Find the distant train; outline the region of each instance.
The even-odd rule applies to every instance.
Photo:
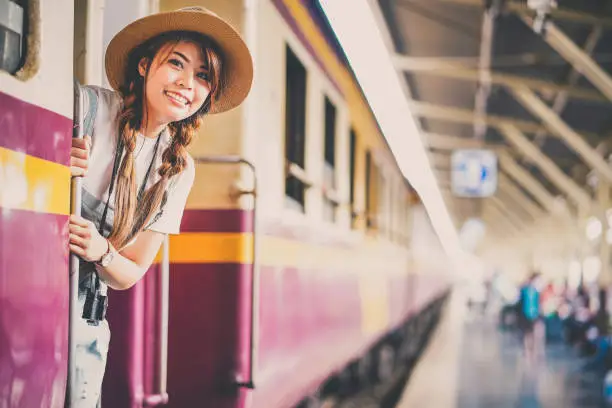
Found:
[[[0,18],[0,31],[10,40],[0,52],[0,143],[0,407],[38,408],[63,406],[68,372],[69,292],[69,260],[66,225],[70,209],[69,151],[73,126],[73,82],[104,85],[102,54],[111,36],[131,20],[156,10],[169,10],[197,3],[213,10],[240,28],[253,54],[256,68],[253,92],[243,106],[220,117],[209,117],[190,150],[198,164],[196,179],[182,223],[182,235],[172,236],[146,277],[131,290],[110,293],[109,319],[112,333],[102,404],[113,408],[163,405],[172,407],[255,408],[314,406],[326,396],[381,379],[396,367],[413,360],[426,325],[435,317],[428,307],[448,292],[447,261],[419,199],[399,170],[370,109],[316,1],[280,0],[53,0],[0,0],[12,14],[8,25]]]

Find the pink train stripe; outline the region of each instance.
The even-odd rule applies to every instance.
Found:
[[[72,119],[13,97],[4,93],[0,92],[0,146],[12,150],[68,166],[72,132]],[[72,88],[67,91],[72,92]]]

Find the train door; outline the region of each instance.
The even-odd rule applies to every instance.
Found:
[[[69,155],[72,133],[73,100],[72,95],[73,0],[0,0],[0,84],[0,407],[63,407],[67,370],[68,336],[68,261],[66,226],[70,209],[70,182]]]

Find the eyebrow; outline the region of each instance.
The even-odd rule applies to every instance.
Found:
[[[176,54],[182,58],[188,63],[191,63],[191,61],[183,54],[177,51],[173,51],[173,54]],[[203,65],[199,68],[206,69],[208,68],[204,65]]]

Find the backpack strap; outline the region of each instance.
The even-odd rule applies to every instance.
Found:
[[[92,136],[94,126],[97,113],[98,103],[98,99],[97,95],[95,91],[89,87],[81,87],[83,93],[87,95],[87,108],[85,116],[83,122],[83,135],[87,135]]]
[[[80,85],[76,78],[73,80],[74,90],[74,104],[75,108],[74,112],[75,120],[79,115],[79,119],[82,119],[82,123],[83,129],[81,129],[83,135],[87,135],[92,136],[94,126],[98,107],[98,96],[95,90],[90,87]]]

